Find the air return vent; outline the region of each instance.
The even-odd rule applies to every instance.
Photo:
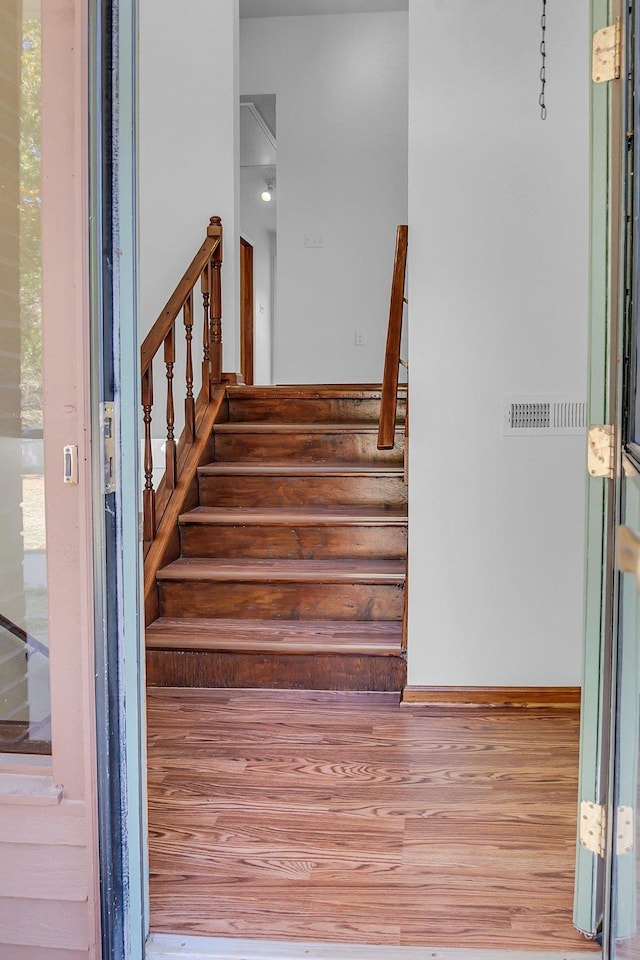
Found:
[[[562,397],[528,396],[508,396],[503,399],[503,435],[508,436],[556,436],[579,435],[586,433],[586,401]]]

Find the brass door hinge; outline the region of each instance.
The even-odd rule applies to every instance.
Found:
[[[583,800],[580,805],[580,822],[579,837],[581,846],[599,856],[604,858],[606,834],[606,809],[603,805]]]
[[[614,425],[596,425],[590,427],[588,433],[588,444],[587,461],[588,471],[591,476],[613,479],[614,473],[615,439]]]
[[[580,843],[584,848],[604,858],[606,839],[606,806],[592,802],[582,801],[580,805],[580,829],[579,833]],[[616,836],[615,840],[617,857],[631,853],[634,847],[634,821],[633,808],[626,806],[618,806],[616,813]]]
[[[615,23],[598,30],[593,36],[592,53],[592,78],[594,83],[601,83],[620,78],[621,72],[621,25],[619,17]]]

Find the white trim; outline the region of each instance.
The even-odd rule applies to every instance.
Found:
[[[20,774],[3,774],[0,778],[0,803],[51,804],[57,805],[62,801],[63,787],[55,785],[51,776]]]
[[[52,769],[52,755],[0,753],[0,777],[5,774],[24,773],[28,773],[33,775],[50,776]]]
[[[249,101],[242,101],[240,104],[240,109],[246,108],[251,115],[274,150],[277,150],[276,140],[253,102]]]
[[[422,946],[403,947],[391,945],[346,944],[252,940],[152,934],[147,942],[144,960],[585,960],[586,956],[597,958],[602,957],[585,941],[585,951],[526,951],[491,949],[457,949]]]

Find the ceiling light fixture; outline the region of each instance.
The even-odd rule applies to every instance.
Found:
[[[272,196],[274,188],[274,185],[272,181],[267,181],[265,188],[260,195],[262,200],[265,202],[269,202],[272,200]]]

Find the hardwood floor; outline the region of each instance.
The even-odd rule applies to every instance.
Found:
[[[151,931],[260,939],[479,948],[598,951],[572,928],[572,908],[579,720],[577,710],[458,710],[398,705],[398,695],[324,692],[170,689],[148,691]]]

